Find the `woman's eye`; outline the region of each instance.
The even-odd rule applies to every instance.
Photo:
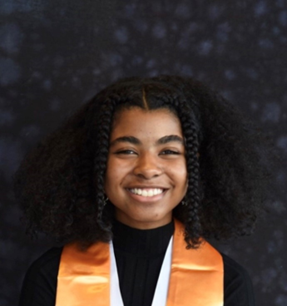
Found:
[[[136,154],[136,152],[132,150],[122,150],[115,153],[118,154],[131,155]]]
[[[171,150],[165,150],[160,153],[162,155],[177,155],[181,154],[177,151]]]

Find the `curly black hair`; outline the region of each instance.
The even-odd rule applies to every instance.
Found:
[[[184,224],[187,247],[197,247],[200,243],[200,237],[207,238],[225,239],[248,234],[252,232],[266,194],[269,177],[268,164],[265,159],[264,138],[258,130],[218,94],[194,79],[175,76],[160,76],[151,78],[142,78],[136,77],[121,80],[101,91],[69,119],[56,131],[39,144],[24,160],[15,175],[14,182],[16,196],[24,210],[30,234],[41,231],[52,235],[62,242],[80,241],[85,248],[95,241],[109,241],[112,237],[112,226],[114,215],[114,209],[112,203],[105,204],[104,182],[109,146],[109,139],[114,117],[120,110],[135,107],[149,110],[166,108],[176,114],[180,120],[185,141],[188,178],[188,188],[184,200],[186,205],[177,205],[172,214]]]

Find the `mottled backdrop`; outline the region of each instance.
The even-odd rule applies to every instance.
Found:
[[[212,0],[121,1],[111,0],[0,0],[0,69],[1,103],[0,118],[1,132],[0,139],[1,191],[0,214],[1,221],[0,252],[0,306],[16,305],[23,276],[29,264],[54,242],[40,236],[39,242],[32,242],[25,236],[24,229],[19,220],[21,214],[11,190],[11,177],[25,153],[35,145],[39,139],[56,128],[65,117],[102,88],[121,76],[144,75],[151,76],[161,73],[184,74],[200,79],[219,91],[261,126],[273,139],[283,157],[287,155],[287,3],[283,0]],[[275,170],[277,183],[274,200],[268,203],[268,212],[260,222],[254,235],[226,245],[218,244],[220,248],[249,269],[254,285],[258,305],[287,305],[287,280],[286,263],[287,253],[285,241],[287,236],[286,189],[287,178],[286,163]]]

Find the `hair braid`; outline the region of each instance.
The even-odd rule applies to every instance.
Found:
[[[107,222],[103,216],[104,210],[106,203],[106,197],[104,189],[104,181],[109,149],[109,142],[110,134],[113,118],[114,109],[116,104],[116,100],[111,97],[103,102],[100,112],[101,116],[98,123],[98,129],[94,131],[96,135],[93,135],[93,138],[96,139],[96,145],[94,171],[95,175],[94,180],[95,196],[95,200],[97,204],[97,221],[101,229],[106,232],[110,233],[111,229],[111,224]]]
[[[188,177],[188,187],[186,195],[186,199],[188,211],[188,218],[186,222],[186,228],[185,239],[187,243],[191,240],[194,246],[199,243],[199,239],[202,233],[201,224],[199,216],[200,203],[199,184],[200,177],[199,176],[198,148],[197,131],[193,122],[189,122],[183,123],[184,134],[186,138],[186,149],[187,153],[186,158]],[[190,244],[187,245],[190,247]]]
[[[195,116],[188,103],[182,98],[176,98],[175,102],[178,114],[181,119],[182,128],[185,139],[186,160],[186,164],[188,176],[188,188],[185,197],[187,217],[186,215],[183,221],[185,225],[185,239],[188,248],[199,246],[199,240],[202,234],[202,228],[200,220],[200,205],[201,199],[199,182],[200,182],[198,154],[199,148],[199,138],[198,121]]]

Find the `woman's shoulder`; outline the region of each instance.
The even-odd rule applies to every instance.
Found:
[[[251,306],[255,305],[254,298],[253,288],[251,280],[247,270],[234,260],[225,254],[221,253],[223,259],[224,267],[224,305],[233,306],[247,306]]]
[[[27,272],[27,274],[31,273],[49,271],[54,267],[58,270],[58,268],[62,251],[62,247],[55,247],[50,249],[43,254],[33,262],[32,263],[29,268]]]
[[[52,248],[46,252],[33,262],[30,266],[25,276],[22,287],[19,304],[20,306],[53,305],[55,300],[55,294],[57,283],[57,277],[58,271],[62,250],[62,248]]]
[[[237,277],[244,278],[249,277],[247,270],[241,265],[233,259],[227,255],[223,253],[221,253],[223,260],[224,266],[224,270],[228,277]]]

